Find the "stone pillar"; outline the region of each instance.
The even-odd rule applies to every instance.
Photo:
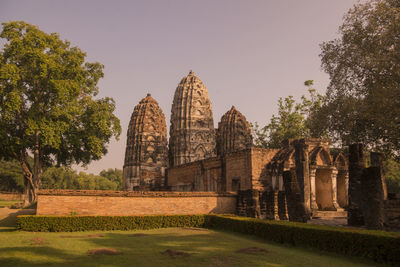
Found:
[[[362,181],[361,185],[363,197],[363,203],[362,208],[364,220],[366,225],[368,229],[383,229],[385,221],[384,206],[384,189],[382,183],[382,171],[380,167],[370,167],[365,169],[362,174]]]
[[[318,206],[316,200],[316,168],[311,168],[310,171],[310,178],[311,198],[311,209],[312,211],[316,211],[318,210]]]
[[[348,208],[348,225],[353,226],[359,226],[364,225],[364,220],[362,212],[362,205],[363,199],[361,187],[362,173],[366,166],[366,161],[363,144],[357,143],[349,146],[349,186],[348,193],[349,197],[348,199],[349,203]]]
[[[280,219],[279,214],[279,191],[275,190],[273,191],[274,211],[273,209],[274,213],[274,220],[278,220]]]
[[[303,201],[305,208],[307,214],[311,214],[310,188],[309,169],[308,145],[304,143],[303,139],[294,141],[295,155],[295,161],[296,175],[298,183],[300,187],[300,192],[301,200]]]
[[[343,210],[339,205],[337,202],[337,176],[338,172],[336,168],[333,168],[331,174],[332,192],[332,202],[333,206],[336,210],[337,211],[343,211]]]
[[[286,196],[284,191],[278,191],[278,212],[279,220],[288,220],[288,214],[287,205]]]
[[[381,169],[381,175],[380,177],[383,190],[384,198],[384,200],[387,200],[387,189],[385,177],[383,162],[384,160],[383,154],[378,152],[371,152],[370,156],[371,162],[371,166],[378,167]]]
[[[238,193],[237,200],[237,209],[236,213],[240,216],[251,217],[256,218],[260,218],[261,214],[260,210],[259,191],[250,189],[250,190],[239,191]]]
[[[307,222],[310,217],[306,210],[302,196],[299,183],[297,179],[295,170],[292,170],[283,172],[283,177],[285,188],[285,192],[287,203],[287,207],[288,211],[289,221],[303,222]]]

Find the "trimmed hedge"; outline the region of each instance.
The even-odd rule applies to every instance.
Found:
[[[22,215],[17,217],[17,229],[26,231],[59,232],[106,230],[125,230],[148,229],[171,227],[203,227],[224,230],[253,235],[271,241],[288,244],[300,247],[310,247],[325,251],[333,252],[345,255],[369,258],[375,261],[400,265],[400,233],[395,233],[379,231],[372,231],[352,228],[334,227],[284,221],[273,221],[227,215],[175,215],[153,216],[48,216]]]
[[[103,230],[125,230],[148,229],[171,227],[203,227],[205,219],[204,215],[183,215],[149,216],[48,216],[22,215],[17,217],[16,226],[18,230],[41,232],[67,232],[80,231]]]
[[[316,225],[283,221],[274,221],[232,216],[222,216],[208,215],[205,227],[224,230],[253,235],[274,242],[290,244],[294,246],[305,247],[310,247],[325,251],[333,252],[345,255],[369,258],[375,261],[400,265],[400,233],[395,233],[379,231],[374,231],[350,228]]]

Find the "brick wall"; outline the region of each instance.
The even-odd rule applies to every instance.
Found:
[[[226,190],[228,191],[243,190],[247,190],[251,189],[251,155],[250,150],[245,150],[238,152],[227,154],[225,159],[226,165],[225,169],[226,179]]]
[[[279,150],[280,149],[268,149],[252,148],[251,152],[252,164],[251,162],[252,178],[252,189],[259,190],[270,190],[272,187],[271,182],[272,178],[271,177],[267,170],[267,164],[269,163]]]
[[[135,192],[113,191],[79,190],[40,190],[38,196],[37,215],[69,215],[73,213],[80,215],[150,215],[173,214],[200,214],[217,213],[234,214],[236,206],[236,194],[228,193],[188,192]]]
[[[221,181],[222,183],[222,175],[221,162],[220,158],[211,158],[186,164],[167,169],[167,182],[168,188],[172,191],[198,191],[219,192],[223,191]]]
[[[19,193],[8,192],[0,191],[0,200],[24,200],[24,195]]]

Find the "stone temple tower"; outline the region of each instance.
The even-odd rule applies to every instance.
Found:
[[[127,142],[123,172],[123,182],[125,190],[159,190],[164,186],[165,170],[167,166],[167,134],[165,117],[157,102],[152,98],[150,94],[146,94],[148,95],[138,103],[135,107],[131,117],[127,134]]]
[[[170,140],[169,143],[169,158],[171,167],[215,156],[215,131],[213,123],[212,105],[208,95],[208,91],[204,84],[191,70],[188,75],[182,79],[175,91],[171,112]]]
[[[232,108],[223,115],[218,125],[217,138],[217,151],[218,155],[222,156],[229,153],[246,149],[251,148],[252,144],[252,136],[250,127],[244,115],[242,115],[233,105]]]

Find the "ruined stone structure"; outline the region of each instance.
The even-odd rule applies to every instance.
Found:
[[[125,190],[160,190],[164,185],[165,170],[167,166],[167,135],[165,117],[157,102],[148,94],[145,98],[140,101],[138,105],[134,108],[128,128],[127,138],[127,142],[123,172],[123,182]]]
[[[191,71],[181,81],[176,89],[171,110],[169,149],[167,147],[164,115],[154,99],[149,96],[142,100],[134,110],[128,132],[128,139],[124,170],[125,190],[153,190],[160,189],[174,191],[239,192],[252,191],[238,195],[238,214],[251,214],[256,217],[303,221],[309,216],[320,216],[322,212],[346,216],[342,209],[348,206],[348,158],[339,153],[331,153],[329,141],[316,139],[289,140],[279,149],[263,149],[253,147],[251,130],[245,117],[234,106],[223,115],[218,125],[218,130],[214,129],[212,108],[207,89],[198,77]],[[303,210],[299,213],[299,206]]]
[[[232,105],[232,108],[222,116],[221,120],[218,125],[217,138],[217,154],[221,156],[226,154],[251,148],[252,144],[252,136],[249,124],[244,116]]]
[[[176,166],[187,163],[215,156],[215,132],[213,120],[212,108],[207,89],[201,80],[190,70],[189,75],[183,78],[176,89],[171,111],[171,121],[169,147],[169,157],[170,166]]]

